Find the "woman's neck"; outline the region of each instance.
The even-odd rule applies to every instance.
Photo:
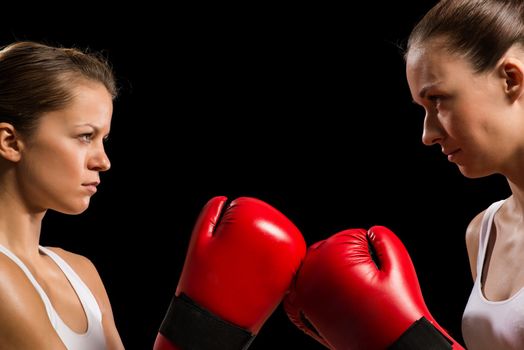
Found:
[[[512,194],[511,198],[513,209],[515,212],[519,212],[523,215],[521,216],[524,217],[524,184],[520,185],[508,179],[508,183],[510,187]]]
[[[10,250],[19,257],[25,257],[28,259],[36,258],[39,254],[38,250],[42,220],[46,212],[32,213],[23,205],[21,200],[4,189],[3,191],[0,191],[0,244]]]

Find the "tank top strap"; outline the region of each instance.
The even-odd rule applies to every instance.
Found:
[[[105,337],[102,324],[102,315],[101,310],[94,296],[87,286],[67,262],[51,250],[40,246],[39,250],[55,262],[65,275],[76,293],[81,303],[87,318],[88,329],[84,334],[77,333],[68,327],[60,317],[54,308],[50,300],[45,292],[26,265],[13,253],[0,244],[0,253],[2,253],[12,260],[25,274],[40,296],[45,306],[48,317],[53,327],[68,350],[106,350]]]
[[[53,308],[50,300],[40,285],[36,280],[31,272],[23,262],[14,254],[9,250],[2,245],[0,245],[0,252],[2,253],[12,260],[24,273],[34,287],[37,292],[41,298],[45,306],[47,314],[51,323],[55,327],[57,323],[57,317],[56,313]]]
[[[477,278],[481,278],[483,269],[485,256],[487,248],[495,214],[505,201],[505,199],[493,203],[487,208],[484,214],[482,219],[481,226],[479,234],[479,243],[477,259]]]
[[[83,281],[67,262],[64,261],[58,254],[47,248],[40,246],[40,250],[53,260],[65,274],[77,294],[89,319],[90,314],[94,316],[96,321],[99,322],[102,320],[102,316],[101,311],[95,297],[87,286]]]

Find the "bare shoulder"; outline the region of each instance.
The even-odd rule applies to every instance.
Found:
[[[27,349],[31,348],[46,349],[65,349],[49,320],[45,306],[40,296],[28,278],[18,265],[17,265],[9,258],[3,254],[0,254],[0,301],[0,342],[2,345],[2,349]]]
[[[84,256],[79,254],[73,253],[64,249],[56,247],[47,247],[47,249],[51,250],[57,254],[69,264],[72,264],[82,268],[87,268],[89,269],[94,268],[93,262]]]
[[[477,259],[479,243],[479,235],[483,217],[486,209],[475,216],[470,222],[466,230],[466,235],[465,235],[467,251],[470,264],[470,267],[473,279],[474,281],[476,278],[476,271]]]
[[[95,296],[98,302],[102,304],[101,307],[104,307],[106,302],[106,292],[99,274],[95,266],[90,259],[82,255],[70,252],[61,248],[53,247],[46,247],[55,253],[68,263],[90,289]]]
[[[12,260],[3,254],[0,254],[0,297],[4,302],[0,303],[0,310],[9,309],[16,311],[9,306],[14,306],[20,310],[20,311],[31,310],[33,306],[41,306],[38,308],[45,311],[43,307],[44,307],[36,290],[28,278],[19,266],[15,264]],[[32,304],[32,307],[25,308],[26,304]],[[19,305],[15,304],[20,301],[23,302]]]
[[[84,282],[91,291],[96,299],[102,313],[102,321],[104,330],[106,337],[107,350],[123,350],[124,346],[122,342],[114,321],[112,310],[109,298],[101,278],[94,264],[89,259],[84,256],[70,252],[60,248],[52,247],[47,247],[52,251],[58,255],[69,264]]]
[[[472,248],[478,249],[479,235],[480,230],[483,216],[484,216],[485,210],[475,216],[470,222],[467,227],[466,232],[466,243],[469,251],[471,247]]]
[[[73,253],[58,247],[46,247],[58,255],[68,263],[74,269],[76,273],[80,275],[87,274],[87,275],[92,274],[96,274],[98,277],[98,273],[93,263],[86,257],[79,254]]]

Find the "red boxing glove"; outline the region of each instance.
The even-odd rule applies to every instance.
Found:
[[[414,267],[405,247],[395,234],[385,227],[375,226],[368,231],[361,229],[345,230],[311,246],[298,273],[291,292],[284,301],[285,311],[295,325],[330,349],[343,350],[383,350],[387,349],[406,350],[416,350],[465,349],[450,337],[435,321],[425,305]]]
[[[265,322],[280,303],[288,290],[306,252],[306,244],[302,235],[296,226],[280,212],[266,203],[254,198],[242,197],[235,200],[225,208],[226,197],[215,197],[209,201],[200,214],[193,232],[185,262],[175,295],[161,327],[153,350],[209,350],[246,349]]]

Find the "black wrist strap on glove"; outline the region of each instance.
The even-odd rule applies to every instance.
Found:
[[[159,330],[161,334],[183,350],[243,350],[248,349],[255,336],[248,331],[225,321],[208,311],[200,307],[184,294],[178,296],[174,296]]]
[[[424,317],[423,317],[411,325],[400,337],[395,343],[388,347],[388,350],[452,350],[452,344],[448,338],[446,337]]]

